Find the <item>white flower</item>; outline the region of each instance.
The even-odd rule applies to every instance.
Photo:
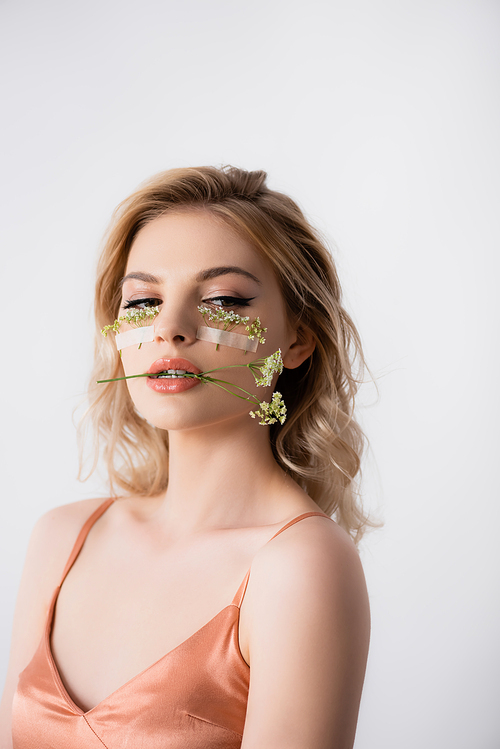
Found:
[[[222,308],[216,310],[212,310],[207,307],[199,306],[198,310],[204,318],[208,318],[210,322],[224,323],[223,330],[231,329],[240,324],[245,324],[249,322],[249,317],[243,317],[231,310],[226,310]]]
[[[274,392],[270,403],[263,401],[260,403],[259,408],[255,412],[251,411],[249,415],[253,418],[257,417],[261,419],[259,423],[261,425],[271,425],[278,421],[282,424],[285,422],[287,413],[285,404],[280,392]]]
[[[255,337],[257,337],[258,341],[263,344],[265,343],[265,338],[263,338],[262,333],[267,332],[267,328],[264,328],[261,323],[258,316],[251,325],[247,325],[245,329],[250,332],[248,336],[249,340],[254,340]]]
[[[111,330],[118,334],[120,326],[123,322],[134,325],[141,325],[144,321],[156,317],[159,313],[159,306],[143,308],[131,308],[126,311],[125,315],[121,316],[115,320],[113,324],[102,327],[101,333],[106,337],[108,332]]]
[[[273,375],[277,373],[278,375],[282,373],[283,369],[283,364],[281,351],[279,348],[275,353],[262,360],[258,360],[250,363],[250,367],[254,375],[257,386],[268,387],[272,385]],[[260,371],[261,375],[260,377],[257,375],[255,370]]]

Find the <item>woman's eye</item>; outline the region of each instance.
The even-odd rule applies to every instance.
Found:
[[[143,309],[147,307],[154,307],[159,305],[163,302],[159,299],[153,298],[141,298],[143,299],[127,300],[123,305],[123,309],[139,308]]]
[[[216,307],[228,308],[240,307],[244,307],[249,305],[249,303],[256,297],[249,298],[245,298],[229,296],[218,296],[203,300],[204,303],[208,303]]]

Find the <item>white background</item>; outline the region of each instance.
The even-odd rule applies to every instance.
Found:
[[[149,175],[172,166],[228,163],[267,170],[271,187],[290,193],[331,242],[345,289],[346,303],[360,329],[380,398],[371,385],[363,389],[361,418],[371,441],[363,484],[366,501],[385,521],[385,528],[370,535],[361,550],[371,594],[373,637],[355,749],[496,749],[500,748],[499,674],[498,340],[500,117],[500,3],[494,0],[266,0],[100,1],[2,0],[0,7],[1,130],[2,156],[1,232],[2,474],[0,676],[5,672],[13,606],[29,532],[36,518],[52,506],[105,492],[99,481],[79,485],[72,411],[80,401],[90,371],[92,280],[98,245],[114,206]]]

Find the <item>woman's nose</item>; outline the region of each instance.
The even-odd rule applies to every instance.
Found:
[[[196,340],[196,324],[193,316],[188,314],[187,310],[177,309],[172,305],[166,305],[164,304],[154,321],[154,340],[159,342],[163,341],[169,343],[178,343],[191,342]]]

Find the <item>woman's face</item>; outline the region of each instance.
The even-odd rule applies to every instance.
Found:
[[[281,348],[284,355],[296,337],[286,320],[285,307],[277,281],[270,267],[247,241],[207,211],[184,210],[159,217],[141,229],[134,241],[129,256],[124,280],[120,316],[126,309],[159,306],[160,311],[154,320],[154,341],[122,349],[122,362],[126,376],[161,369],[182,369],[196,373],[247,362],[268,356]],[[130,394],[138,411],[155,426],[169,430],[192,429],[228,421],[264,429],[247,414],[256,407],[255,402],[240,399],[213,384],[201,383],[196,379],[156,379],[144,377],[126,380]],[[256,354],[220,344],[217,351],[214,343],[196,339],[197,329],[206,324],[198,310],[200,305],[216,310],[223,308],[249,317],[251,322],[258,317],[266,329],[264,344],[259,343]],[[264,400],[270,401],[273,388],[256,388],[251,371],[247,367],[221,370],[210,375],[236,385]],[[240,325],[233,331],[245,335],[244,327]]]

